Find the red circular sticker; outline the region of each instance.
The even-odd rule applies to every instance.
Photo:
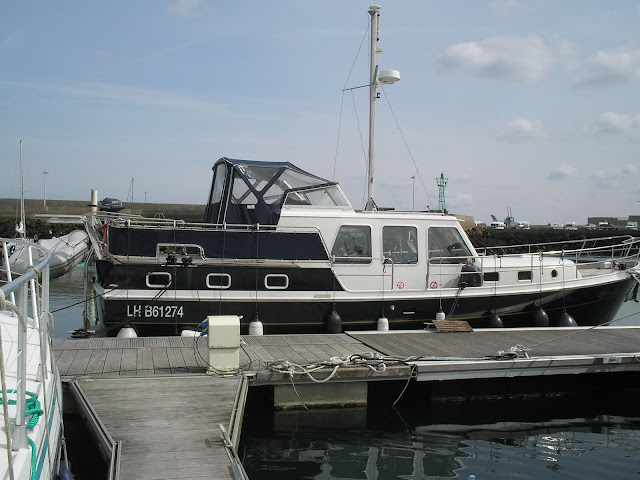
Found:
[[[430,286],[431,289],[436,289],[438,287],[438,283],[436,281],[432,281],[429,286]]]
[[[404,282],[400,281],[398,282],[397,283],[397,288],[399,289],[403,289],[405,286]]]

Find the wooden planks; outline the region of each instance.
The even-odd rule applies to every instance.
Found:
[[[640,327],[610,327],[590,328],[578,327],[573,328],[521,329],[481,329],[469,332],[446,333],[434,331],[360,332],[336,335],[298,335],[242,336],[240,364],[242,370],[261,371],[269,364],[279,361],[288,361],[303,365],[325,361],[331,358],[360,353],[375,352],[400,358],[415,357],[452,357],[469,359],[487,357],[519,345],[529,348],[529,356],[607,355],[640,352]],[[169,375],[207,372],[208,346],[206,337],[197,338],[169,337],[149,337],[129,339],[108,338],[96,339],[54,339],[53,345],[59,371],[63,377]]]
[[[240,377],[215,377],[203,375],[171,376],[85,379],[78,382],[90,403],[113,438],[123,442],[121,457],[121,479],[165,479],[202,478],[233,479],[229,469],[229,458],[220,438],[219,424],[228,425]]]
[[[433,324],[439,332],[469,332],[473,330],[467,321],[457,320],[433,320]]]
[[[206,338],[156,337],[140,338],[53,339],[53,346],[58,368],[63,378],[75,378],[87,376],[97,377],[108,376],[139,376],[202,373],[206,372],[207,344]]]
[[[240,370],[256,372],[254,385],[275,385],[292,381],[288,376],[268,369],[269,365],[282,361],[303,365],[315,364],[339,357],[363,353],[372,353],[413,362],[422,362],[420,372],[438,372],[441,368],[423,362],[455,360],[458,366],[448,366],[447,379],[472,375],[467,372],[473,370],[473,378],[480,378],[484,369],[488,372],[498,368],[485,362],[501,352],[510,352],[513,347],[523,346],[531,358],[582,356],[581,365],[603,364],[602,356],[613,356],[623,353],[633,354],[640,351],[640,327],[610,327],[592,328],[578,327],[573,328],[519,329],[487,329],[468,332],[445,333],[431,330],[426,331],[355,332],[337,335],[304,335],[242,336]],[[170,375],[207,372],[208,347],[207,338],[153,337],[149,338],[123,339],[53,340],[58,367],[63,378]],[[384,373],[372,371],[363,367],[341,367],[333,381],[368,381],[406,378],[412,368],[408,363],[387,362]],[[538,371],[532,362],[525,375],[541,375],[563,373],[561,367]],[[607,359],[607,371],[623,370],[628,359]],[[299,382],[312,381],[303,376],[298,378]],[[331,370],[325,367],[319,378]],[[508,357],[502,356],[496,361],[503,361]],[[620,363],[618,367],[610,365],[615,362]]]
[[[509,351],[511,347],[521,345],[529,349],[528,354],[533,357],[546,356],[564,356],[579,355],[590,356],[640,352],[640,327],[603,327],[595,328],[575,327],[577,328],[511,329],[480,329],[464,333],[448,333],[429,331],[370,333],[354,332],[350,335],[374,349],[389,355],[405,357],[414,356],[428,356],[474,358],[491,356],[500,351]]]
[[[190,373],[203,373],[207,371],[208,345],[206,337],[145,337],[133,338],[55,339],[53,345],[59,371],[63,378],[77,378],[81,377],[170,375]],[[360,353],[371,350],[348,335],[288,335],[266,336],[242,336],[240,363],[242,370],[261,371],[267,364],[285,360],[300,364],[308,364],[327,360],[331,357]]]

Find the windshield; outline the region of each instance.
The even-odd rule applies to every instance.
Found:
[[[468,257],[472,256],[471,252],[458,230],[452,227],[430,227],[428,231],[428,252],[430,261],[438,258],[438,262],[453,263],[464,262]]]
[[[297,190],[289,192],[285,200],[284,205],[290,206],[295,205],[316,206],[323,207],[346,207],[350,208],[351,206],[347,199],[337,185],[332,185],[328,186],[320,187],[309,189]]]

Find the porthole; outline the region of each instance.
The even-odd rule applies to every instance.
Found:
[[[486,281],[495,282],[499,281],[499,272],[485,272],[483,277],[485,282]]]
[[[172,282],[172,277],[171,273],[167,272],[151,272],[146,275],[146,286],[150,288],[166,288],[170,286]]]
[[[207,288],[214,289],[226,289],[230,288],[231,284],[231,276],[226,273],[209,273],[206,278],[206,282]]]
[[[518,280],[524,281],[527,280],[529,281],[532,280],[532,272],[530,271],[519,271],[518,274]]]
[[[557,269],[556,271],[555,269],[551,271],[551,276],[554,278],[556,278],[558,275]]]
[[[289,284],[289,279],[287,275],[283,274],[265,274],[264,284],[266,289],[274,289],[283,290],[288,288]]]

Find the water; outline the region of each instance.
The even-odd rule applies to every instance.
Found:
[[[397,408],[342,409],[310,413],[302,412],[250,415],[245,418],[240,456],[251,480],[270,479],[276,471],[278,479],[378,479],[467,478],[472,474],[478,479],[523,479],[570,478],[588,480],[637,478],[640,467],[640,418],[632,416],[637,413],[637,394],[620,403],[613,394],[600,398],[614,405],[595,402],[596,398],[519,400],[515,401],[474,401],[463,404],[429,404],[409,401]],[[440,423],[439,417],[456,418],[456,410],[464,416],[464,423]],[[605,414],[608,409],[617,414]]]
[[[84,263],[81,263],[70,272],[58,278],[51,280],[50,285],[50,309],[54,316],[54,338],[70,338],[69,332],[83,327],[84,295]]]
[[[477,480],[494,479],[539,479],[553,478],[590,480],[640,478],[640,410],[637,406],[640,390],[626,381],[604,387],[595,384],[574,396],[543,397],[530,400],[476,401],[468,403],[428,402],[408,392],[397,407],[371,406],[367,408],[275,413],[255,393],[250,397],[244,424],[240,455],[251,480],[276,478],[283,479],[415,479],[458,478],[466,480],[473,474]],[[51,308],[55,317],[54,336],[68,338],[70,331],[82,327],[83,267],[79,266],[69,274],[51,282]],[[614,325],[640,325],[640,303],[625,302]]]

